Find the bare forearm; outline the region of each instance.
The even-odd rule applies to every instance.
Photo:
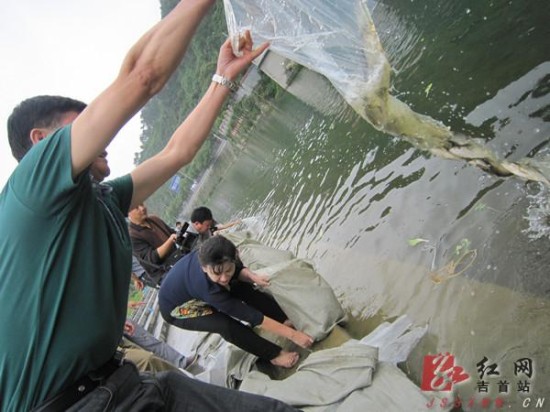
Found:
[[[90,104],[74,122],[71,136],[72,142],[71,149],[72,171],[74,177],[84,170],[105,148],[124,124],[155,94],[162,88],[181,60],[198,25],[215,0],[183,0],[167,16],[141,37],[126,55],[119,74],[114,82]]]
[[[254,274],[251,270],[247,268],[243,268],[240,272],[238,276],[238,279],[241,281],[250,283],[254,283],[254,282],[253,278]]]
[[[177,158],[176,162],[186,164],[190,162],[198,151],[207,137],[229,93],[229,89],[216,83],[211,83],[206,93],[197,106],[183,123],[178,127],[170,140],[164,150]]]
[[[123,76],[140,67],[148,68],[152,73],[144,73],[145,76],[152,74],[147,80],[151,95],[155,94],[161,89],[180,62],[191,40],[193,34],[204,16],[216,0],[181,0],[168,15],[145,34],[132,48],[125,59],[120,72]]]
[[[159,154],[143,163],[132,172],[132,176],[134,183],[134,193],[131,205],[137,205],[146,199],[161,185],[176,173],[180,169],[190,163],[208,136],[213,125],[229,93],[229,88],[212,82],[203,98],[187,118],[176,130],[165,147]]]
[[[293,334],[297,331],[283,324],[276,321],[270,317],[264,316],[264,319],[260,326],[263,329],[270,332],[287,339],[292,340]]]
[[[190,162],[198,151],[206,138],[229,92],[227,87],[213,82],[195,109],[177,129],[166,146],[160,153],[137,167],[132,174],[134,185],[134,191],[132,205],[136,205],[144,200],[181,168]],[[221,47],[216,70],[216,74],[223,76],[230,80],[234,80],[247,66],[267,48],[268,44],[264,43],[256,49],[252,50],[252,40],[249,32],[246,32],[240,47],[243,56],[238,57],[233,54],[230,41],[228,38]]]
[[[174,241],[175,237],[174,236],[170,236],[163,244],[156,249],[157,253],[158,254],[160,259],[163,260],[168,256],[174,247],[175,242]]]
[[[218,225],[216,226],[218,231],[224,230],[234,226],[243,222],[240,220],[236,220],[224,224]]]
[[[314,341],[312,337],[298,330],[292,328],[276,321],[264,315],[264,320],[260,326],[266,330],[271,332],[275,334],[288,339],[295,343],[303,348],[307,348],[311,346]]]

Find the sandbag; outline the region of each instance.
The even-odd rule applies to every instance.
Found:
[[[268,275],[270,279],[270,286],[261,289],[262,291],[272,295],[296,328],[310,335],[316,340],[324,339],[338,323],[346,322],[346,315],[332,288],[315,270],[311,264],[302,259],[296,259],[292,253],[265,246],[251,239],[245,234],[233,233],[225,236],[237,245],[241,259],[246,266],[258,273]]]
[[[294,374],[281,381],[276,381],[257,371],[253,371],[246,376],[241,385],[240,390],[270,397],[281,400],[293,406],[300,408],[307,406],[318,406],[329,405],[340,401],[350,395],[354,391],[371,385],[373,373],[377,362],[378,349],[353,341],[348,341],[340,347],[314,352],[299,366]]]
[[[355,340],[351,340],[339,347],[313,353],[297,370],[292,376],[280,381],[271,380],[268,376],[256,371],[250,372],[241,384],[240,390],[275,398],[307,412],[329,412],[374,411],[396,412],[407,411],[415,412],[426,411],[430,402],[434,399],[439,411],[449,411],[452,405],[442,407],[442,395],[437,393],[424,393],[396,366],[392,363],[376,361],[377,349]]]
[[[277,249],[263,245],[259,242],[251,238],[247,232],[235,232],[222,235],[229,239],[237,246],[240,257],[247,267],[254,271],[258,270],[264,267],[294,259],[292,252]]]

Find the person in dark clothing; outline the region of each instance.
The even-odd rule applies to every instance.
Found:
[[[160,218],[154,215],[149,216],[145,204],[140,204],[128,213],[130,238],[131,238],[133,255],[137,257],[139,262],[147,272],[148,277],[152,280],[153,284],[160,285],[165,274],[186,252],[178,248],[176,244],[177,236],[176,231],[173,229]]]
[[[8,120],[8,137],[13,155],[19,163],[0,194],[0,248],[4,256],[0,263],[0,337],[0,410],[5,411],[151,411],[289,411],[294,409],[276,400],[207,384],[175,372],[163,372],[155,376],[142,374],[130,363],[121,363],[117,350],[126,317],[131,263],[131,246],[125,218],[128,211],[144,201],[180,169],[191,162],[207,137],[231,90],[229,86],[248,65],[266,49],[267,44],[253,50],[249,31],[242,35],[234,55],[229,38],[221,47],[213,79],[199,103],[175,131],[164,148],[127,174],[102,185],[94,185],[88,171],[91,164],[102,153],[125,123],[162,89],[181,60],[199,24],[215,2],[211,0],[185,0],[177,3],[171,11],[136,42],[126,56],[114,81],[88,105],[62,96],[33,96],[16,106]],[[48,27],[67,22],[43,21],[44,34]],[[37,227],[40,231],[40,242],[35,241]],[[56,64],[54,58],[42,64]]]
[[[240,219],[223,224],[219,224],[214,218],[211,210],[205,206],[200,206],[193,210],[190,217],[191,224],[189,232],[196,236],[193,246],[193,248],[198,249],[202,243],[215,234],[217,234],[222,230],[227,229],[241,223]]]
[[[308,335],[293,328],[282,310],[272,297],[255,289],[257,286],[264,287],[270,285],[267,276],[259,275],[244,267],[238,256],[236,246],[223,236],[214,236],[203,243],[198,251],[194,251],[183,258],[167,273],[159,292],[159,308],[164,319],[169,323],[183,329],[220,333],[226,340],[247,351],[278,366],[290,368],[298,361],[298,353],[281,350],[279,346],[257,335],[252,328],[259,327],[290,340],[304,349],[312,345],[313,339]]]
[[[196,208],[192,211],[190,219],[192,225],[192,229],[198,234],[201,243],[208,239],[217,228],[217,222],[214,220],[213,215],[210,209],[204,206]]]

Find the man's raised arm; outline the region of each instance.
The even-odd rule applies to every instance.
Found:
[[[134,188],[131,208],[141,203],[155,191],[181,168],[191,161],[208,135],[221,108],[230,91],[228,87],[216,82],[212,82],[202,99],[180,126],[176,130],[163,150],[138,166],[132,173]],[[250,32],[247,31],[240,39],[239,49],[242,54],[239,58],[233,54],[231,43],[229,39],[221,46],[217,65],[216,74],[228,80],[232,81],[258,56],[269,46],[266,42],[256,49],[252,48],[253,44]]]
[[[88,106],[73,123],[71,137],[71,153],[73,178],[85,170],[106,147],[124,124],[141,109],[143,105],[163,87],[181,60],[197,27],[215,0],[182,0],[167,16],[141,37],[139,41],[131,48],[124,60],[119,74],[113,83],[95,99]]]

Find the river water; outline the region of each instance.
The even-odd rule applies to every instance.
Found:
[[[550,407],[550,192],[538,184],[493,177],[465,163],[432,157],[398,138],[379,132],[348,108],[327,117],[289,94],[259,117],[253,132],[243,138],[246,145],[227,144],[198,197],[188,208],[204,203],[213,210],[218,222],[244,216],[263,244],[287,250],[312,261],[320,274],[329,282],[350,315],[349,332],[359,338],[381,322],[406,313],[417,325],[429,324],[428,333],[403,367],[417,384],[421,383],[424,355],[449,352],[471,377],[453,387],[464,400],[474,399],[472,410],[482,409],[481,398],[489,398],[492,409],[498,397],[513,409],[527,399],[547,398],[545,406]],[[511,160],[530,155],[550,155],[550,62],[548,48],[550,8],[547,1],[429,1],[378,2],[370,9],[380,37],[394,71],[393,93],[416,110],[443,122],[453,130],[481,138],[496,153]],[[534,372],[529,378],[515,367],[516,360],[530,358]]]

